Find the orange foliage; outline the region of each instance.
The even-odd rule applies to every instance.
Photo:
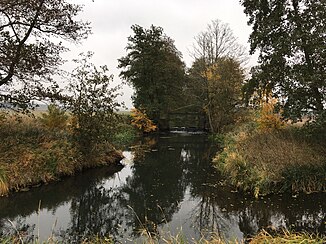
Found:
[[[157,126],[147,117],[146,113],[135,108],[131,110],[131,118],[132,116],[131,124],[135,126],[135,127],[143,132],[149,133],[150,132],[154,132],[157,128]]]
[[[275,99],[271,98],[270,100],[264,101],[261,102],[261,106],[260,115],[257,121],[260,129],[264,131],[272,130],[277,129],[283,128],[285,124],[281,117],[280,113],[275,113],[275,106],[277,102],[277,99]]]

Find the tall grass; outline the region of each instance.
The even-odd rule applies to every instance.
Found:
[[[222,171],[230,183],[241,190],[250,192],[256,196],[288,191],[289,192],[304,192],[306,193],[326,191],[326,149],[322,144],[309,141],[304,135],[302,131],[297,132],[304,129],[294,129],[290,127],[276,130],[267,130],[261,131],[253,122],[244,124],[238,127],[237,130],[227,135],[225,141],[225,146],[222,152],[217,155],[214,162],[218,170]]]
[[[302,232],[302,233],[291,232],[284,230],[283,231],[283,232],[276,235],[273,235],[264,230],[251,239],[249,241],[250,244],[259,244],[263,243],[274,244],[307,244],[311,243],[316,244],[321,244],[326,243],[326,239],[315,235]]]
[[[9,190],[9,188],[6,175],[5,169],[0,165],[0,196],[2,196],[8,194]]]
[[[80,151],[74,140],[65,115],[55,110],[40,119],[26,116],[7,115],[0,125],[0,195],[7,194],[9,190],[17,190],[41,183],[45,183],[56,180],[65,175],[72,175],[76,172],[86,168],[110,164],[122,158],[121,153],[116,151],[114,147],[109,143],[101,143],[95,144],[87,158]]]

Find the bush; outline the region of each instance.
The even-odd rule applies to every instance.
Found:
[[[301,132],[304,132],[309,139],[316,142],[323,143],[326,147],[326,111],[325,111],[319,115],[315,120],[309,121],[304,125],[303,130],[299,131]]]
[[[65,106],[71,113],[73,118],[72,123],[72,130],[76,143],[79,147],[81,152],[86,156],[93,151],[97,144],[101,143],[105,143],[111,139],[116,127],[117,117],[116,110],[121,105],[115,101],[118,95],[117,91],[119,87],[112,87],[113,76],[108,74],[108,68],[105,66],[97,67],[88,61],[92,57],[92,53],[88,53],[85,55],[81,53],[81,60],[74,60],[79,66],[72,72],[72,76],[67,89],[72,94],[64,99]]]
[[[148,133],[156,131],[157,127],[147,116],[145,112],[135,108],[133,110],[132,108],[131,117],[132,117],[131,124],[135,126],[136,128],[142,132]]]
[[[269,131],[278,130],[284,127],[285,124],[281,117],[280,113],[275,113],[275,106],[277,102],[277,100],[272,98],[267,101],[263,101],[259,112],[259,116],[257,120],[258,126],[262,131]]]
[[[112,140],[112,143],[118,147],[125,146],[133,142],[133,141],[137,136],[138,134],[136,130],[133,126],[129,124],[125,124],[121,123],[122,124],[118,124]]]
[[[65,111],[61,110],[59,107],[54,104],[50,104],[48,107],[48,112],[46,113],[42,113],[41,116],[40,121],[43,126],[50,130],[56,130],[54,129],[62,130],[66,128],[68,120],[68,115],[66,115]]]

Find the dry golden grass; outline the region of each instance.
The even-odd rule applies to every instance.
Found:
[[[111,145],[99,145],[94,152],[92,160],[85,160],[72,139],[69,131],[55,128],[50,129],[40,123],[40,119],[26,116],[18,116],[7,115],[2,120],[0,127],[0,135],[1,139],[0,146],[0,195],[5,195],[10,190],[18,190],[29,186],[52,181],[66,175],[72,175],[76,172],[86,168],[98,166],[112,163],[122,158],[121,153],[117,152]]]
[[[2,196],[7,195],[9,191],[9,187],[7,181],[1,177],[0,180],[0,196]]]
[[[297,233],[286,231],[284,230],[282,234],[275,236],[274,236],[263,230],[256,236],[249,241],[250,244],[263,244],[261,243],[270,244],[309,244],[307,243],[321,244],[326,243],[326,239],[324,238],[319,237],[315,235],[304,233]]]
[[[273,132],[269,132],[256,134],[243,140],[239,140],[237,145],[238,153],[243,156],[244,160],[251,163],[255,167],[270,171],[269,173],[278,177],[280,172],[285,168],[291,166],[316,165],[320,165],[326,161],[326,149],[317,145],[312,145],[303,140],[299,140],[286,131],[277,131]]]
[[[306,192],[306,193],[326,191],[326,149],[323,143],[310,142],[303,136],[289,128],[285,128],[277,130],[261,130],[252,128],[248,129],[244,126],[237,131],[231,134],[222,153],[218,154],[214,161],[220,171],[224,172],[232,184],[242,190],[252,192],[256,197],[275,192],[291,191],[294,192]]]

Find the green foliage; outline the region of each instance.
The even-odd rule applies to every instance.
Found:
[[[326,111],[323,112],[323,113],[318,116],[315,120],[310,121],[310,122],[305,124],[303,130],[299,131],[302,133],[302,132],[306,134],[307,138],[308,136],[310,140],[320,143],[324,144],[326,148]]]
[[[106,66],[96,67],[88,61],[91,57],[93,53],[88,53],[85,55],[81,53],[81,60],[75,60],[75,62],[80,65],[72,72],[72,79],[68,86],[68,90],[73,94],[65,99],[65,107],[70,111],[73,118],[72,126],[75,138],[82,150],[83,151],[88,152],[92,151],[96,144],[110,140],[115,130],[117,114],[115,112],[120,105],[116,100],[118,88],[120,87],[112,87],[111,84],[113,77],[107,74],[108,70]]]
[[[41,124],[47,128],[51,130],[57,129],[61,130],[66,128],[68,120],[68,115],[66,115],[65,111],[61,110],[59,107],[54,104],[50,104],[48,107],[48,112],[46,113],[42,113],[40,120]]]
[[[128,121],[123,121],[118,123],[113,137],[112,142],[115,146],[122,147],[124,147],[131,144],[135,139],[138,135],[138,133],[134,127],[133,125],[132,127],[130,120],[132,119],[128,119]]]
[[[302,191],[306,193],[319,192],[326,192],[326,186],[325,182],[326,176],[326,161],[324,164],[320,165],[306,164],[308,165],[299,165],[291,166],[285,169],[282,173],[282,177],[284,178],[284,182],[282,186],[282,191],[288,191],[297,192]]]
[[[172,39],[165,35],[161,27],[151,26],[149,30],[137,25],[131,27],[135,35],[128,37],[128,43],[126,48],[128,52],[126,56],[119,59],[119,68],[123,69],[120,74],[120,77],[132,85],[135,91],[133,101],[136,108],[142,108],[146,110],[150,119],[159,122],[160,118],[165,115],[170,110],[179,106],[182,100],[181,96],[185,81],[185,68],[184,64],[181,60],[181,54],[176,48]]]
[[[225,134],[211,134],[209,137],[212,141],[220,145],[218,146],[221,147],[223,148],[224,147],[224,143],[226,139],[225,136]]]
[[[251,49],[251,54],[259,50],[259,65],[252,72],[252,77],[248,82],[244,90],[247,94],[247,99],[253,95],[258,97],[265,93],[273,92],[274,96],[280,98],[279,104],[283,109],[283,115],[288,118],[295,120],[300,119],[304,116],[313,114],[317,117],[324,113],[326,97],[325,74],[326,56],[324,51],[326,47],[325,34],[326,3],[322,0],[309,1],[301,0],[264,1],[256,0],[240,0],[245,9],[245,13],[249,16],[249,23],[254,27],[250,37]]]
[[[89,23],[84,22],[77,19],[78,14],[82,10],[81,6],[66,1],[52,0],[29,1],[11,0],[2,0],[0,3],[0,41],[0,84],[1,88],[0,97],[0,106],[12,108],[12,105],[24,109],[31,105],[30,101],[36,98],[53,97],[57,96],[58,88],[56,83],[48,77],[60,71],[56,68],[64,62],[59,55],[67,49],[62,46],[62,39],[69,42],[77,42],[87,37],[90,32]],[[47,89],[43,84],[45,79],[48,83]]]

